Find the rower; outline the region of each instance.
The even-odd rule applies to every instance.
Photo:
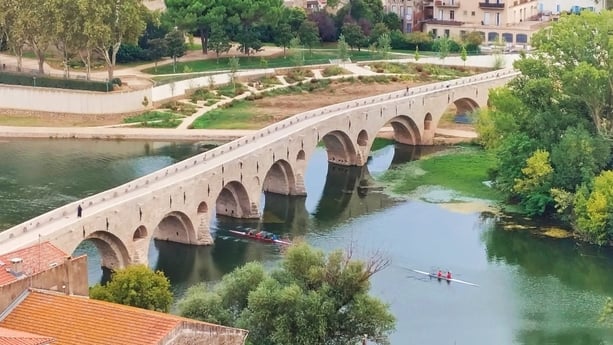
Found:
[[[440,270],[438,270],[437,275],[438,278],[442,278],[443,276],[442,271]]]
[[[450,271],[448,271],[446,277],[448,280],[452,279],[452,276]]]

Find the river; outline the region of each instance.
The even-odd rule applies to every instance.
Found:
[[[353,247],[358,256],[366,257],[379,250],[392,260],[391,266],[373,277],[372,292],[388,303],[397,319],[397,328],[391,338],[392,344],[531,344],[613,344],[613,330],[597,322],[605,297],[613,294],[613,250],[562,240],[537,237],[526,232],[504,230],[502,222],[491,213],[455,207],[458,200],[467,202],[450,191],[433,188],[425,189],[418,197],[410,199],[393,198],[375,190],[356,190],[360,181],[369,181],[390,167],[427,153],[425,149],[388,145],[373,153],[366,169],[328,166],[324,149],[318,149],[309,162],[305,180],[308,195],[305,199],[263,194],[262,221],[251,220],[215,219],[212,225],[215,246],[195,247],[156,241],[151,244],[150,263],[153,268],[163,270],[170,279],[176,296],[180,297],[187,287],[202,281],[216,281],[236,267],[252,260],[258,260],[273,268],[281,256],[276,247],[234,238],[227,233],[229,228],[254,227],[304,238],[311,244],[324,250]],[[0,142],[0,230],[61,205],[125,182],[202,151],[200,144],[129,141],[12,140]],[[475,283],[480,287],[442,283],[413,272],[408,269],[429,271],[441,268],[454,272],[456,278]],[[90,255],[90,283],[100,282],[102,276],[97,251],[85,241],[79,250]]]

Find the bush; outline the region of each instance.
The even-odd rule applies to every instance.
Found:
[[[328,66],[330,67],[326,67],[322,72],[322,75],[325,77],[348,74],[348,71],[347,71],[343,68],[339,66]]]
[[[119,86],[122,86],[122,82],[120,78],[116,77],[112,79],[111,80],[111,84]]]
[[[2,72],[0,75],[0,84],[4,84],[41,87],[68,89],[93,91],[106,92],[113,91],[114,87],[113,83],[73,79],[56,78],[45,76],[33,75],[17,73],[10,73]]]

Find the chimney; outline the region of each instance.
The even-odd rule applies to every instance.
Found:
[[[11,272],[15,275],[19,275],[23,273],[23,259],[21,258],[12,258],[11,260],[10,258],[11,264]]]

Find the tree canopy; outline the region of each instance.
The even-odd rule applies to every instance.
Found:
[[[168,312],[173,298],[170,288],[170,282],[161,271],[154,272],[145,265],[133,265],[123,269],[118,270],[112,274],[111,279],[106,285],[97,284],[90,289],[90,297],[94,299],[107,301],[130,306],[157,311]]]
[[[580,15],[563,16],[550,27],[535,35],[533,44],[537,49],[536,53],[516,61],[515,67],[522,73],[505,87],[490,91],[490,109],[480,112],[477,127],[483,144],[497,154],[497,167],[492,173],[494,185],[513,201],[518,201],[529,215],[553,215],[570,222],[578,234],[591,241],[602,244],[613,240],[613,232],[610,221],[613,209],[603,204],[607,202],[613,203],[606,190],[613,190],[613,182],[607,171],[612,169],[611,154],[612,133],[613,52],[609,34],[613,28],[613,13],[605,11],[599,14],[585,12]]]
[[[370,277],[387,265],[388,261],[376,256],[365,262],[353,259],[351,252],[336,251],[327,255],[304,244],[298,244],[289,248],[279,268],[267,273],[260,263],[249,263],[225,276],[219,284],[213,287],[201,285],[190,288],[185,297],[178,303],[181,316],[243,328],[250,330],[250,342],[256,344],[294,344],[298,345],[325,344],[356,344],[365,334],[372,342],[385,343],[389,334],[393,329],[395,321],[386,304],[369,295]]]

